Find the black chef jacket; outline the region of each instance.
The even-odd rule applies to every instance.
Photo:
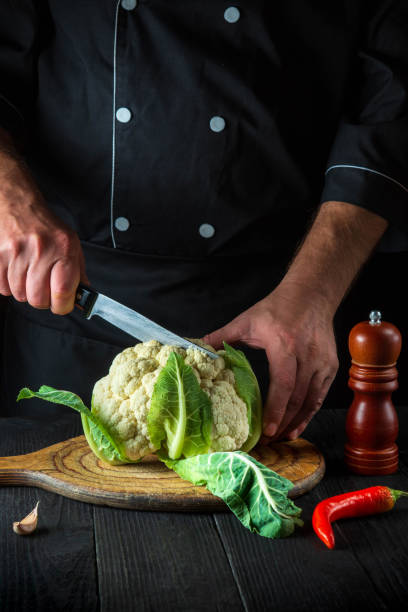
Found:
[[[310,216],[322,200],[347,201],[377,212],[399,228],[407,225],[408,195],[408,3],[404,0],[287,1],[243,0],[232,5],[216,0],[0,0],[0,123],[25,145],[25,155],[50,208],[79,233],[93,287],[120,300],[183,335],[198,336],[221,325],[270,292],[282,276],[294,250],[305,231]],[[133,341],[101,321],[84,322],[77,313],[62,318],[9,300],[4,348],[9,411],[17,411],[13,401],[19,387],[44,383],[71,388],[88,399],[92,381],[104,374],[114,354]]]

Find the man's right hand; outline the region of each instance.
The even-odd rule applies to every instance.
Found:
[[[73,310],[76,290],[80,281],[88,285],[83,254],[77,234],[55,216],[47,207],[44,200],[28,170],[18,156],[13,154],[10,140],[5,132],[0,131],[0,293],[7,296],[11,295],[20,302],[27,302],[36,308],[44,309],[51,308],[53,313],[64,315]]]

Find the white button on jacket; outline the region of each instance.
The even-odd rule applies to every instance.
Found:
[[[130,121],[132,116],[132,115],[131,111],[127,108],[126,107],[122,107],[117,109],[116,113],[116,117],[118,121],[122,123],[126,123]]]
[[[219,116],[215,116],[210,119],[210,129],[215,132],[220,132],[224,130],[226,124],[224,118]]]
[[[130,228],[130,224],[129,220],[125,217],[117,217],[115,220],[114,224],[116,229],[120,231],[126,231]]]
[[[229,23],[236,23],[240,18],[240,12],[238,8],[231,6],[226,9],[224,13],[224,19]]]
[[[204,238],[209,238],[213,237],[215,233],[215,229],[213,225],[206,223],[204,223],[200,225],[199,230],[199,234]]]
[[[137,0],[121,0],[121,5],[123,9],[129,11],[134,9],[137,5]]]

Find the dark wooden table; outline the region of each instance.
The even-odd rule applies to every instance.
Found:
[[[39,489],[12,487],[0,489],[0,611],[7,612],[59,610],[76,611],[197,611],[286,611],[405,610],[408,604],[408,499],[402,498],[392,513],[342,521],[335,525],[336,549],[330,552],[312,531],[311,518],[315,505],[325,497],[375,484],[385,484],[394,488],[408,490],[408,408],[399,408],[400,426],[400,469],[396,475],[381,477],[359,477],[348,473],[342,461],[345,411],[325,409],[317,414],[304,436],[318,445],[326,457],[327,469],[325,478],[312,492],[298,499],[297,503],[302,507],[305,526],[288,539],[270,540],[251,534],[229,513],[205,514],[158,513],[121,510],[84,504]],[[0,419],[0,456],[15,455],[35,450],[81,433],[79,419],[74,415],[47,423],[23,419]],[[39,528],[32,537],[19,537],[12,532],[12,521],[20,519],[32,508],[39,499]]]

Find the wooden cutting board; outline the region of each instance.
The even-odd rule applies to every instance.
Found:
[[[139,464],[111,466],[98,459],[90,449],[84,436],[78,436],[29,454],[0,458],[0,486],[32,486],[49,490],[70,498],[90,503],[130,509],[172,511],[210,511],[226,509],[226,504],[202,487],[197,487],[182,479],[152,455],[144,458]],[[325,469],[324,459],[318,448],[301,438],[294,441],[277,443],[266,446],[258,446],[250,453],[253,457],[295,484],[289,495],[294,498],[310,490],[322,479]]]

